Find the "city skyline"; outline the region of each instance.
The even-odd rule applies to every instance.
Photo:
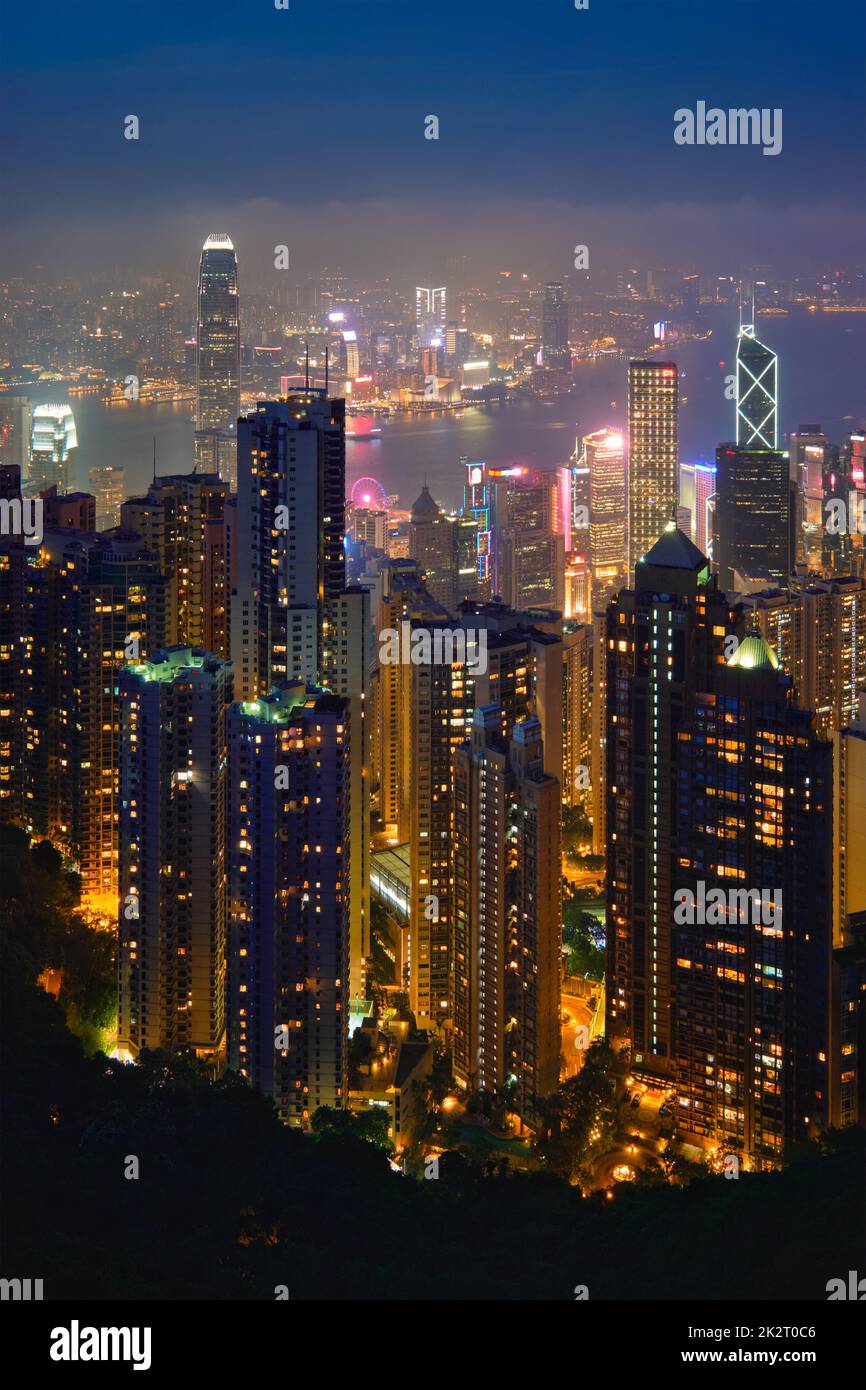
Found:
[[[866,1147],[866,222],[863,4],[798,0],[549,0],[414,7],[291,0],[115,10],[98,0],[84,13],[15,11],[3,60],[10,110],[2,158],[12,213],[0,244],[0,1060],[3,1115],[0,1298],[70,1302],[74,1322],[52,1329],[51,1357],[205,1369],[213,1352],[261,1356],[307,1326],[306,1301],[592,1302],[574,1342],[587,1375],[708,1360],[824,1363],[848,1333],[816,1304],[866,1299],[862,1189]],[[291,1301],[271,1334],[209,1305]],[[180,1356],[160,1334],[185,1321]]]

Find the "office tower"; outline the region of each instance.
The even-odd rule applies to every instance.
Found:
[[[388,538],[388,511],[354,506],[347,510],[347,534],[355,543],[363,543],[366,551],[373,550],[386,551]]]
[[[682,277],[681,286],[681,295],[684,320],[688,326],[695,327],[700,317],[700,276],[696,274],[690,274]]]
[[[476,545],[475,561],[477,578],[477,594],[479,601],[486,601],[492,597],[493,557],[493,533],[492,529],[493,495],[492,485],[486,476],[485,464],[478,460],[471,461],[464,457],[460,459],[465,469],[462,516],[474,520],[476,527],[475,539]]]
[[[444,344],[446,319],[446,287],[431,288],[418,286],[416,290],[416,330],[419,348],[425,348],[435,344]]]
[[[346,579],[344,540],[345,488],[345,402],[328,398],[323,390],[310,388],[277,401],[258,403],[256,411],[239,421],[237,532],[237,585],[232,597],[231,637],[236,692],[245,699],[267,693],[272,686],[297,678],[315,684],[321,667],[321,638],[326,602],[344,590]]]
[[[451,612],[454,604],[454,579],[453,570],[452,531],[447,518],[431,495],[425,483],[419,496],[412,506],[410,526],[410,555],[418,562],[427,590]]]
[[[349,828],[352,851],[347,879],[349,900],[349,981],[352,998],[364,998],[366,962],[371,953],[369,855],[371,822],[372,670],[374,657],[370,591],[360,587],[350,587],[328,602],[323,661],[324,680],[328,689],[346,702],[348,729]]]
[[[811,714],[790,704],[790,680],[763,637],[748,634],[709,576],[706,561],[683,536],[670,531],[637,569],[634,591],[625,591],[608,614],[608,904],[610,913],[608,1017],[611,1034],[629,1042],[636,1071],[676,1090],[677,1131],[690,1143],[741,1155],[751,1167],[778,1162],[784,1143],[805,1137],[829,1123],[829,1064],[835,1027],[831,1006],[831,749],[815,731]],[[738,626],[740,642],[726,661],[725,640]]]
[[[866,435],[854,435],[839,449],[827,447],[822,473],[823,501],[820,566],[823,574],[850,574],[862,566],[864,537],[866,529]]]
[[[230,664],[200,649],[178,646],[152,653],[148,660],[123,667],[119,677],[120,765],[119,986],[118,1054],[135,1058],[142,1048],[193,1049],[197,1055],[217,1061],[224,1054],[226,1009],[225,984],[227,885],[226,844],[227,788],[226,711],[232,695]]]
[[[844,728],[857,713],[861,697],[866,688],[866,581],[858,577],[841,578],[817,581],[803,589],[800,596],[802,608],[802,681],[797,693],[799,706],[815,711],[816,727],[822,732]]]
[[[577,441],[572,461],[568,466],[571,479],[571,519],[570,532],[566,538],[566,552],[582,559],[589,565],[590,559],[590,532],[589,521],[591,505],[591,479],[589,463],[586,456],[586,448]]]
[[[124,472],[122,467],[107,465],[108,466],[90,468],[89,479],[90,490],[96,501],[95,525],[97,530],[104,531],[111,529],[118,525],[120,517],[120,509],[123,502]]]
[[[234,433],[240,410],[240,354],[237,258],[230,238],[222,233],[207,237],[202,249],[199,274],[196,347],[197,390],[196,429]]]
[[[344,330],[341,334],[342,347],[340,364],[349,382],[353,382],[360,374],[360,363],[359,348],[356,330]]]
[[[216,522],[218,530],[224,519],[229,487],[216,473],[193,473],[155,477],[145,496],[125,500],[121,508],[122,525],[140,535],[147,547],[158,556],[161,570],[170,582],[169,645],[204,646],[206,628],[212,633],[220,628],[219,622],[214,623],[214,609],[225,611],[227,605],[226,574],[220,570],[213,552],[214,532],[208,529],[211,522]],[[221,649],[205,648],[226,656],[224,631]]]
[[[199,429],[194,432],[194,467],[197,472],[218,475],[233,492],[237,492],[237,433],[234,424],[230,430],[208,429]]]
[[[694,532],[693,523],[696,509],[695,466],[689,463],[681,462],[678,467],[678,515],[681,509],[689,513],[691,530],[686,532],[694,541]],[[678,521],[678,529],[685,530],[684,526]]]
[[[801,424],[796,432],[791,434],[789,441],[790,476],[796,481],[802,508],[800,517],[801,525],[798,529],[798,538],[802,543],[802,553],[798,553],[798,559],[806,560],[823,526],[824,471],[831,456],[829,442],[818,424]]]
[[[593,632],[590,624],[571,622],[562,623],[562,644],[564,669],[562,785],[562,801],[567,806],[589,806],[591,799],[593,668]]]
[[[488,477],[494,485],[493,509],[494,537],[493,591],[510,607],[517,610],[540,608],[562,612],[564,607],[564,537],[556,531],[557,484],[555,475],[522,466],[488,469]]]
[[[654,361],[634,361],[629,364],[628,424],[629,432],[628,484],[629,488],[629,569],[633,570],[636,564],[652,547],[664,531],[674,512],[677,490],[678,438],[678,375],[675,363]]]
[[[742,450],[763,450],[776,451],[778,447],[778,402],[777,355],[756,338],[754,325],[741,323],[737,344],[736,395],[736,443]]]
[[[694,467],[695,493],[694,507],[692,513],[693,539],[698,548],[712,559],[712,523],[710,501],[715,495],[717,471],[716,466],[698,462]]]
[[[562,284],[557,281],[546,284],[542,312],[542,356],[545,367],[556,369],[568,369],[570,365],[570,358],[568,324],[568,306]]]
[[[687,538],[671,526],[638,564],[632,589],[624,589],[607,610],[605,642],[607,902],[608,916],[607,1034],[630,1042],[634,1067],[673,1080],[674,1046],[671,1006],[673,967],[671,934],[673,890],[679,885],[673,853],[675,798],[670,782],[677,749],[677,729],[690,712],[696,692],[711,689],[713,667],[724,655],[724,636],[735,629],[734,615],[710,575],[708,562]]]
[[[749,449],[732,444],[721,444],[717,450],[715,509],[713,523],[713,562],[723,588],[736,588],[735,570],[748,577],[785,586],[793,569],[791,499],[788,458],[784,453],[763,448]]]
[[[301,683],[290,684],[252,702],[232,704],[227,717],[230,798],[229,843],[228,1061],[232,1067],[273,1098],[280,1118],[291,1126],[306,1128],[318,1106],[344,1107],[347,1099],[349,971],[350,857],[355,848],[350,827],[348,772],[349,738],[345,700]]]
[[[627,544],[626,540],[627,518],[626,473],[623,436],[618,430],[606,429],[584,437],[584,459],[589,471],[590,496],[589,507],[589,545],[593,590],[592,597],[593,607],[600,608],[625,581],[627,572]]]
[[[0,400],[0,466],[10,465],[17,468],[21,479],[26,477],[30,454],[32,423],[32,407],[28,397],[13,395],[4,395]]]
[[[409,546],[411,558],[417,559],[427,591],[452,614],[463,600],[478,598],[483,592],[483,586],[479,584],[477,560],[478,542],[478,524],[473,516],[460,516],[443,512],[430,494],[426,484],[411,510]]]
[[[169,299],[158,303],[155,360],[157,365],[162,368],[169,368],[174,362],[176,341],[175,314],[175,304],[173,300]]]
[[[584,622],[589,621],[592,610],[592,577],[590,563],[580,555],[571,554],[565,561],[564,607],[563,614],[564,618]]]
[[[559,963],[561,932],[560,788],[556,780],[543,772],[540,723],[534,718],[516,723],[509,738],[502,737],[500,709],[494,705],[475,709],[468,739],[454,754],[452,1046],[455,1078],[464,1089],[493,1091],[513,1082],[512,1109],[531,1125],[537,1123],[538,1100],[555,1090],[559,1077]]]
[[[32,428],[28,480],[36,491],[56,486],[60,493],[69,491],[74,487],[77,458],[77,434],[73,412],[67,404],[46,404],[35,407],[32,414]]]

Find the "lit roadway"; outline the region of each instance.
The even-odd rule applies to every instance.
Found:
[[[593,1015],[587,1000],[574,995],[562,993],[562,1015],[568,1014],[569,1020],[562,1022],[562,1051],[565,1063],[562,1079],[575,1075],[579,1071],[582,1060],[582,1052],[576,1045],[579,1027],[584,1026],[591,1040],[592,1035]]]

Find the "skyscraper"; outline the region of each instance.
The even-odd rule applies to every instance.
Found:
[[[233,703],[227,717],[230,779],[229,850],[228,1054],[230,1066],[273,1097],[279,1116],[286,1124],[305,1128],[318,1106],[342,1108],[347,1100],[349,969],[350,860],[354,845],[350,829],[347,701],[314,687],[292,683],[250,703]]]
[[[697,691],[710,689],[713,665],[723,657],[725,633],[736,631],[733,613],[711,578],[707,560],[682,533],[670,527],[637,565],[633,588],[623,590],[607,611],[605,644],[607,897],[608,917],[607,1033],[614,1038],[629,1038],[634,1065],[654,1070],[669,1081],[673,1074],[672,961],[671,922],[676,863],[673,853],[676,798],[670,784],[677,746],[677,730]]]
[[[320,678],[323,627],[327,603],[345,588],[345,402],[328,398],[323,389],[309,389],[277,401],[263,402],[239,423],[237,533],[244,540],[236,549],[237,585],[232,597],[231,636],[236,693],[247,699],[266,694],[274,686],[296,678],[315,684]]]
[[[770,583],[786,585],[794,564],[793,550],[792,493],[787,454],[763,448],[747,448],[732,444],[722,444],[717,450],[715,505],[713,520],[713,562],[723,588],[736,588],[735,572]]]
[[[778,446],[778,368],[777,355],[756,338],[754,325],[742,324],[739,331],[737,346],[736,396],[736,444],[746,450],[776,450]]]
[[[102,467],[95,467],[90,469],[89,477],[90,489],[96,500],[96,529],[100,531],[108,530],[118,525],[120,517],[120,511],[123,500],[124,472],[122,467],[107,465]]]
[[[240,410],[240,348],[237,259],[231,238],[224,234],[211,234],[205,242],[201,253],[198,292],[197,335],[197,393],[196,430],[215,430],[234,433]]]
[[[546,284],[542,312],[542,353],[544,365],[550,368],[568,368],[570,361],[568,330],[568,305],[564,295],[563,285],[557,281]]]
[[[420,349],[427,348],[434,344],[444,345],[446,320],[446,287],[431,288],[418,286],[415,293],[416,301],[416,330]]]
[[[608,776],[608,1028],[612,1038],[629,1041],[634,1071],[674,1090],[677,1130],[689,1142],[741,1155],[752,1165],[778,1162],[784,1143],[807,1136],[830,1123],[830,1061],[836,1018],[831,1007],[831,758],[829,745],[815,731],[811,714],[791,705],[789,680],[766,641],[757,634],[744,635],[742,618],[727,603],[702,556],[681,533],[668,531],[638,567],[633,590],[623,591],[607,618]],[[739,637],[734,651],[725,653],[729,636]]]
[[[622,432],[607,428],[584,437],[584,461],[589,470],[589,548],[593,589],[592,599],[593,607],[602,607],[615,590],[625,582],[628,562],[626,533],[627,527],[626,468]]]
[[[209,524],[215,523],[220,536],[229,493],[228,484],[215,473],[196,473],[168,475],[154,478],[145,496],[127,499],[121,507],[122,525],[140,534],[149,549],[158,556],[162,573],[168,578],[170,599],[168,645],[205,646],[206,631],[214,631],[215,610],[225,609],[227,601],[227,574],[215,562],[213,548],[216,538]],[[218,652],[216,647],[207,646],[207,650]],[[222,649],[216,654],[227,655]]]
[[[676,365],[670,362],[648,361],[632,361],[629,365],[629,388],[628,411],[629,445],[628,477],[629,495],[629,568],[633,570],[637,562],[652,548],[672,518],[677,498],[678,432],[678,375]]]
[[[507,739],[501,735],[501,711],[494,705],[475,709],[468,741],[454,752],[453,893],[453,977],[452,1000],[454,1073],[463,1088],[493,1091],[512,1081],[514,1085],[513,1109],[530,1124],[535,1123],[538,1099],[555,1090],[559,1077],[559,972],[561,869],[559,837],[560,783],[544,773],[539,720],[518,721]]]
[[[33,409],[29,472],[29,480],[39,491],[55,486],[60,494],[74,489],[77,454],[77,434],[74,416],[70,406],[62,404],[44,404]]]
[[[120,742],[120,864],[118,1051],[135,1058],[142,1048],[191,1048],[202,1057],[219,1058],[225,1050],[226,862],[227,768],[225,725],[227,705],[231,699],[231,665],[197,648],[175,647],[152,653],[149,660],[124,667],[119,676]]]

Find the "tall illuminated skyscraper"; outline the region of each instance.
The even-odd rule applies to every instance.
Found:
[[[651,549],[673,517],[677,499],[678,430],[678,374],[676,365],[670,362],[648,361],[632,361],[629,365],[629,388],[628,411],[629,445],[628,479],[629,489],[629,567],[632,571],[636,563]]]
[[[120,765],[119,1052],[135,1057],[143,1047],[176,1050],[188,1046],[201,1056],[218,1056],[224,1050],[226,1009],[225,980],[227,891],[226,838],[227,790],[226,711],[231,695],[231,665],[200,649],[177,646],[153,653],[148,660],[124,667],[119,676]]]
[[[416,329],[420,348],[426,348],[435,343],[444,345],[446,322],[446,287],[425,287],[417,286],[416,291]]]
[[[347,1101],[349,969],[350,859],[354,846],[350,825],[348,706],[345,700],[315,687],[291,683],[254,702],[232,704],[227,717],[230,788],[229,845],[228,1057],[232,1067],[273,1098],[281,1120],[305,1129],[318,1106],[342,1108]]]
[[[831,1001],[831,892],[832,764],[830,744],[816,733],[812,715],[791,705],[789,680],[763,637],[745,633],[742,615],[728,605],[703,557],[683,534],[671,529],[637,567],[633,589],[624,590],[607,614],[608,1033],[630,1044],[632,1070],[676,1091],[676,1128],[691,1143],[745,1156],[751,1163],[777,1162],[785,1142],[805,1137],[831,1122],[833,1011]],[[772,899],[773,913],[753,917],[754,896]],[[741,641],[726,661],[726,637],[734,633]],[[691,916],[676,909],[692,893]],[[706,895],[720,889],[721,909]]]
[[[736,588],[735,572],[753,578],[766,576],[766,582],[786,586],[794,564],[794,519],[792,508],[794,488],[790,480],[788,454],[763,448],[748,448],[724,443],[717,448],[715,506],[713,516],[713,562],[723,588]]]
[[[96,500],[96,529],[103,532],[118,525],[123,498],[124,472],[122,467],[109,465],[91,468],[89,475],[90,489]]]
[[[73,411],[66,404],[44,404],[33,409],[30,452],[29,479],[41,490],[56,486],[60,494],[74,489],[77,452],[77,434]]]
[[[585,437],[583,458],[589,471],[589,544],[593,589],[593,607],[602,607],[613,591],[625,582],[628,561],[626,538],[627,520],[626,471],[623,435],[615,429],[603,429]]]
[[[454,752],[453,889],[453,963],[452,1012],[455,1078],[464,1088],[494,1091],[514,1078],[514,1111],[533,1124],[539,1098],[554,1091],[559,1080],[559,949],[561,937],[560,902],[559,782],[544,772],[539,720],[532,718],[516,723],[508,739],[501,735],[501,710],[494,705],[475,709],[467,742]]]
[[[266,694],[275,685],[298,678],[314,684],[320,679],[326,603],[345,589],[345,401],[327,397],[323,389],[309,389],[276,401],[259,402],[255,412],[239,421],[236,584],[232,597],[231,636],[236,694],[247,699]]]
[[[774,450],[778,449],[778,364],[777,355],[757,339],[753,324],[742,324],[739,331],[737,347],[736,396],[736,443],[743,448]]]
[[[568,334],[568,304],[565,299],[562,283],[552,282],[546,285],[542,313],[542,347],[544,366],[551,368],[568,368],[570,361]]]
[[[240,349],[237,257],[231,240],[226,234],[211,234],[205,242],[201,254],[198,293],[197,329],[197,392],[196,429],[234,432],[240,411]]]

